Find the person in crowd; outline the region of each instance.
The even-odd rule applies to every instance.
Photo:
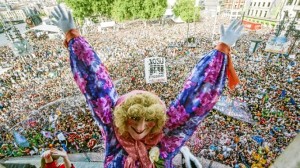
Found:
[[[41,168],[75,168],[69,159],[67,153],[63,149],[59,150],[54,148],[49,150],[48,150],[43,153],[41,157]],[[61,156],[63,159],[63,163],[61,164],[58,163],[58,160]]]

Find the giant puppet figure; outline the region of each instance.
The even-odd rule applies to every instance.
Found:
[[[215,49],[206,54],[196,65],[185,82],[181,91],[167,109],[164,102],[156,95],[147,91],[135,90],[119,97],[115,89],[108,72],[103,63],[97,54],[85,39],[79,33],[75,28],[74,22],[70,11],[67,12],[63,7],[59,6],[51,13],[56,18],[52,21],[65,32],[65,44],[70,54],[70,59],[71,69],[75,80],[80,90],[84,95],[89,106],[93,117],[100,127],[105,141],[105,156],[104,167],[109,168],[117,168],[121,167],[130,168],[135,168],[140,167],[145,168],[164,167],[168,168],[173,167],[172,160],[177,153],[181,151],[186,154],[182,148],[185,143],[192,135],[201,121],[206,117],[217,101],[223,90],[227,75],[229,86],[232,89],[239,82],[232,63],[230,55],[230,48],[237,40],[241,34],[242,28],[240,21],[233,21],[226,30],[221,25],[221,35],[220,42]]]

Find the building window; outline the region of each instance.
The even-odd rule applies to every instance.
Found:
[[[258,7],[260,7],[260,1],[258,4]]]
[[[247,13],[248,17],[250,13],[250,10],[248,10],[248,15]]]
[[[256,2],[255,1],[254,6],[256,6]]]
[[[262,11],[261,9],[259,17],[261,17],[262,13]]]
[[[269,8],[271,3],[269,2],[268,2],[268,6]]]
[[[267,11],[265,11],[264,17],[268,16],[267,15]]]
[[[264,1],[262,6],[264,7],[265,6],[265,2]]]
[[[252,9],[251,16],[253,16],[254,10],[253,11]]]
[[[251,1],[250,6],[252,6],[252,2]]]
[[[256,10],[255,16],[257,16],[258,12],[258,10]]]

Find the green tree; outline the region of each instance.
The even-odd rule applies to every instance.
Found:
[[[178,0],[175,5],[173,10],[176,16],[180,16],[182,20],[189,23],[189,22],[193,22],[195,18],[195,21],[198,21],[200,18],[200,9],[199,7],[195,7],[195,0]]]
[[[90,17],[96,15],[100,15],[108,17],[112,16],[111,15],[112,4],[113,4],[115,0],[59,0],[65,2],[67,6],[71,8],[74,16],[76,18],[82,19],[86,17]]]
[[[120,21],[136,19],[156,19],[161,17],[164,13],[166,9],[167,4],[167,0],[115,0],[115,1],[112,8],[112,17],[117,20]]]
[[[141,11],[141,18],[148,19],[155,19],[159,18],[163,15],[166,10],[167,4],[167,0],[144,0],[143,5],[143,11]]]
[[[118,21],[130,20],[135,19],[156,19],[161,17],[164,13],[166,9],[167,5],[167,0],[58,0],[66,3],[66,5],[72,9],[74,17],[81,20],[86,17],[92,17],[90,16],[100,15],[108,17],[112,17],[114,19]]]
[[[134,19],[138,19],[140,16],[140,11],[142,10],[142,6],[143,2],[142,0],[116,0],[113,6],[112,11],[112,17],[118,21],[130,20]]]
[[[114,3],[112,10],[112,18],[118,21],[122,21],[130,18],[128,9],[127,4],[128,3],[122,3],[122,0],[116,0]]]

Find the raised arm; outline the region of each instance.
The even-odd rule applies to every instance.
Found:
[[[74,78],[74,79],[80,90],[85,97],[88,104],[92,112],[93,117],[99,125],[103,127],[105,132],[108,133],[112,132],[112,109],[116,103],[117,95],[111,79],[109,75],[107,70],[101,61],[97,54],[84,38],[83,38],[75,28],[73,19],[70,10],[67,15],[65,11],[62,6],[57,6],[52,14],[55,18],[53,22],[65,32],[66,36],[65,45],[68,49],[70,54],[70,60],[71,68]]]
[[[218,100],[224,87],[226,79],[226,73],[232,77],[229,83],[233,86],[229,86],[232,90],[238,82],[237,76],[232,74],[234,70],[233,65],[228,61],[228,57],[230,57],[230,46],[233,45],[240,35],[242,28],[239,21],[234,21],[225,32],[223,26],[221,29],[221,38],[220,42],[215,49],[211,51],[207,54],[199,61],[186,81],[185,81],[183,89],[172,103],[167,112],[168,118],[164,131],[165,135],[160,144],[161,153],[161,157],[166,158],[173,158],[178,153],[180,148],[191,136],[199,124],[208,114]]]

